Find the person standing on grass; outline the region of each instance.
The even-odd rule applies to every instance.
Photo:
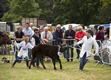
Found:
[[[25,29],[23,29],[23,34],[24,32],[25,37],[30,37],[30,41],[33,34],[32,30],[30,29],[29,28],[29,23],[26,23],[25,25]],[[31,59],[31,49],[28,49],[28,55],[30,61]]]
[[[34,29],[34,35],[32,37],[31,42],[33,46],[35,46],[39,44],[40,44],[41,40],[40,42],[41,36],[41,34],[40,34],[38,29]],[[34,64],[36,61],[37,68],[41,68],[39,66],[39,57],[37,56],[34,61]],[[35,67],[35,64],[32,65]]]
[[[17,27],[17,30],[14,34],[14,41],[15,39],[17,43],[20,43],[23,39],[24,41],[24,33],[22,31],[22,27],[18,26],[20,27]],[[17,48],[18,47],[14,46],[15,57],[17,60]],[[21,48],[20,46],[19,50],[19,52]],[[21,57],[21,59],[22,59],[22,58]],[[21,62],[21,61],[20,60],[20,62]]]
[[[72,25],[69,25],[69,30],[66,31],[65,34],[64,38],[67,39],[74,39],[75,37],[75,32],[72,28]],[[65,44],[72,45],[73,47],[74,41],[73,40],[69,40],[65,42],[67,43]],[[72,63],[73,59],[73,48],[71,48],[71,59],[72,57],[71,61]],[[69,49],[68,47],[67,51],[68,57],[69,55]],[[67,59],[67,62],[69,62],[69,59]]]
[[[82,30],[82,26],[78,26],[78,31],[76,33],[75,38],[77,41],[77,42],[81,40],[82,40],[82,38],[87,34],[83,31]],[[76,49],[77,55],[77,61],[79,58],[80,50],[78,49]],[[80,44],[75,47],[78,48],[82,47],[82,44]]]
[[[98,53],[98,50],[99,48],[97,43],[96,40],[93,39],[91,35],[91,30],[87,30],[89,31],[86,31],[86,36],[84,36],[82,40],[81,40],[74,45],[77,45],[83,43],[82,48],[80,54],[80,65],[79,70],[82,71],[83,71],[83,69],[88,60],[87,58],[90,56],[92,45],[94,44],[96,48],[95,55],[95,57]]]
[[[25,41],[23,41],[17,44],[17,42],[14,42],[14,45],[17,46],[18,49],[21,45],[21,48],[18,54],[17,59],[16,59],[11,67],[12,69],[16,63],[19,59],[19,58],[23,56],[26,61],[27,68],[28,66],[29,68],[28,64],[28,60],[27,57],[28,49],[31,49],[35,46],[32,46],[30,42],[30,38],[29,37],[25,37]]]

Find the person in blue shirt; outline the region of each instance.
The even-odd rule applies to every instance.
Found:
[[[66,39],[74,39],[75,37],[75,32],[72,28],[72,25],[69,25],[69,30],[66,31],[64,37]],[[65,44],[72,45],[73,47],[74,41],[73,40],[69,40],[65,42],[67,43]],[[73,61],[73,48],[71,48],[71,61]],[[69,56],[69,47],[67,50],[68,58]],[[67,62],[69,62],[69,59],[67,59]]]
[[[26,23],[25,25],[25,29],[23,29],[23,34],[24,32],[25,37],[30,37],[30,41],[33,34],[31,29],[29,29],[29,23]],[[31,60],[31,49],[28,49],[28,52],[29,60]]]

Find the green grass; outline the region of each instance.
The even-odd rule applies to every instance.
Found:
[[[20,63],[16,63],[16,65],[12,68],[10,68],[13,62],[12,60],[11,63],[2,63],[4,62],[0,61],[0,80],[111,80],[111,67],[109,67],[106,65],[105,64],[102,68],[101,65],[102,64],[98,64],[95,68],[95,64],[94,61],[90,61],[90,64],[89,62],[85,65],[84,70],[85,71],[81,72],[79,70],[79,61],[78,63],[76,59],[75,58],[73,62],[66,62],[66,60],[65,59],[61,59],[63,68],[61,71],[60,68],[59,64],[57,61],[56,66],[57,70],[54,70],[52,62],[50,63],[44,63],[47,69],[43,69],[42,65],[40,63],[40,67],[42,68],[37,68],[32,66],[31,69],[28,69],[26,66],[26,62],[24,61]],[[76,53],[73,54],[75,54],[74,56],[76,57]],[[1,60],[1,55],[0,58]],[[93,58],[92,56],[91,58]]]

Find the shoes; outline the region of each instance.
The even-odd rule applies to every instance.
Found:
[[[29,66],[26,67],[29,68]]]
[[[39,64],[37,67],[38,68],[40,68]]]
[[[15,66],[13,65],[10,67],[13,68]]]

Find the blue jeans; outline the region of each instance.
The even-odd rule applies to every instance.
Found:
[[[31,49],[28,49],[28,56],[31,61]]]
[[[69,48],[71,49],[71,58],[73,58],[73,48]],[[69,49],[68,47],[67,52],[68,58],[69,56]],[[69,61],[69,59],[66,60]],[[70,60],[73,61],[73,59]]]
[[[13,65],[17,64],[15,63],[18,62],[19,58],[20,57],[16,57],[18,58],[14,61]],[[28,61],[27,57],[23,58],[26,60],[26,64],[28,67]]]
[[[36,65],[39,66],[39,57],[37,56],[34,61],[35,63],[36,61]]]
[[[88,60],[87,58],[86,60],[86,51],[82,58],[80,58],[80,65],[79,70],[83,70],[84,67]]]
[[[18,47],[14,46],[15,58],[16,60],[17,58],[17,48]],[[21,48],[22,47],[19,47],[19,52]],[[18,58],[21,59],[22,59],[22,57]]]
[[[77,55],[77,59],[79,59],[80,50],[78,49],[76,49]],[[81,47],[80,43],[79,45],[76,45],[76,48],[80,48]]]

